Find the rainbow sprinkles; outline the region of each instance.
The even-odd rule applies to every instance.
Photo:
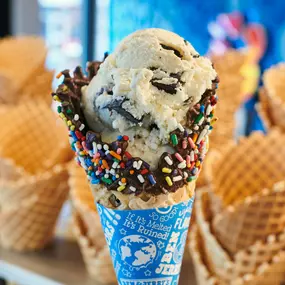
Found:
[[[208,136],[211,131],[216,120],[214,116],[214,111],[217,100],[216,90],[218,82],[218,77],[212,83],[212,89],[207,89],[199,103],[189,109],[185,126],[180,125],[177,129],[169,134],[169,144],[174,148],[174,153],[163,153],[159,160],[158,167],[152,171],[150,165],[139,157],[134,157],[127,151],[129,138],[125,135],[118,136],[116,141],[109,143],[102,141],[100,133],[94,132],[89,128],[80,106],[82,86],[88,85],[91,80],[96,74],[100,66],[100,62],[93,62],[88,64],[87,68],[88,76],[84,75],[80,67],[76,68],[73,73],[73,77],[71,77],[69,71],[65,70],[58,75],[58,78],[64,76],[63,82],[52,95],[54,100],[59,102],[58,112],[60,116],[66,124],[69,130],[70,143],[72,148],[76,154],[77,163],[84,168],[91,184],[103,184],[109,190],[113,190],[121,192],[124,194],[133,194],[138,195],[143,192],[147,192],[156,195],[169,192],[174,192],[184,185],[196,179],[201,169],[203,161],[208,149]]]

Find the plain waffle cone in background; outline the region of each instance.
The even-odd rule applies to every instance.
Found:
[[[36,195],[40,198],[45,197],[45,193],[49,191],[53,191],[56,195],[57,191],[63,192],[64,188],[67,194],[69,190],[67,183],[68,175],[67,168],[67,164],[63,164],[61,165],[56,165],[51,169],[34,176],[25,176],[15,181],[0,179],[0,207],[1,211],[5,211],[5,209],[9,209],[11,206],[15,206],[19,205],[24,201],[34,195]]]
[[[254,133],[249,137],[240,139],[239,143],[235,144],[230,144],[221,153],[220,158],[216,160],[212,167],[212,184],[211,186],[215,194],[222,200],[223,206],[228,206],[243,201],[246,197],[251,196],[259,192],[265,188],[271,188],[277,182],[284,180],[285,176],[285,164],[284,160],[285,154],[285,135],[277,130],[273,130],[266,135],[258,132]]]
[[[213,56],[212,59],[214,66],[218,74],[220,81],[218,91],[219,102],[215,110],[215,115],[218,119],[218,121],[215,125],[215,131],[210,136],[210,151],[214,149],[223,149],[223,146],[234,139],[236,125],[235,114],[241,105],[245,98],[245,95],[242,91],[242,84],[246,79],[242,76],[241,71],[242,66],[245,64],[247,58],[247,54],[234,50],[228,50],[225,54],[217,56]],[[203,168],[197,181],[197,188],[199,188],[208,185],[207,178]],[[205,161],[207,162],[208,156]]]
[[[21,102],[27,99],[36,99],[36,100],[40,99],[44,101],[49,105],[51,105],[52,101],[52,97],[48,95],[50,95],[52,91],[52,83],[54,76],[54,72],[52,71],[43,71],[42,73],[38,73],[31,77],[31,79],[26,84],[20,92],[21,96],[20,100]]]
[[[264,87],[260,91],[260,102],[259,106],[262,118],[265,119],[265,124],[266,122],[268,128],[274,126],[281,128],[285,132],[285,96],[284,92],[285,88],[285,63],[280,63],[268,69],[264,72],[263,79]]]
[[[109,249],[106,243],[99,250],[94,243],[95,241],[91,239],[87,236],[87,230],[86,226],[83,221],[80,217],[80,214],[74,213],[73,218],[73,231],[78,243],[89,275],[102,284],[116,284],[117,282],[115,273],[113,267],[111,257],[110,259]]]
[[[236,81],[240,81],[244,78],[243,77],[240,71],[242,67],[245,63],[247,59],[247,54],[233,49],[230,49],[223,54],[221,55],[212,55],[211,59],[218,74],[220,79],[219,90],[222,89],[227,88],[230,86],[235,85]],[[237,98],[233,97],[234,101],[239,100],[243,101],[244,98]],[[242,94],[239,95],[242,96]]]
[[[210,271],[227,284],[234,279],[241,278],[248,274],[254,274],[260,266],[271,261],[272,258],[281,251],[285,249],[285,226],[282,232],[275,235],[273,234],[267,236],[261,240],[255,240],[254,244],[251,245],[243,250],[237,251],[231,255],[229,255],[222,245],[215,234],[211,229],[211,214],[209,210],[209,192],[205,190],[197,193],[195,209],[197,223],[196,225],[199,231],[203,245],[203,259]],[[232,227],[235,227],[235,221],[233,221]],[[229,232],[229,236],[231,236],[231,232]],[[191,227],[190,238],[192,229]],[[228,228],[227,230],[232,230]]]
[[[207,190],[203,190],[196,193],[196,199],[194,208],[195,210],[196,223],[200,233],[204,246],[204,257],[211,272],[215,273],[217,268],[222,268],[225,263],[229,263],[231,260],[229,256],[221,246],[213,234],[211,230],[211,226],[210,222],[212,217],[210,210],[208,191]]]
[[[9,37],[0,40],[0,86],[1,84],[0,97],[4,103],[14,103],[18,101],[19,92],[23,87],[35,73],[38,70],[43,70],[47,52],[44,41],[40,37],[26,36],[20,37]]]
[[[264,126],[266,130],[270,130],[273,127],[279,127],[283,130],[285,131],[285,120],[281,115],[281,120],[275,121],[275,119],[276,115],[274,115],[270,107],[269,100],[270,100],[264,88],[260,88],[259,93],[259,101],[256,105],[256,108],[262,120]],[[284,128],[282,125],[282,120],[284,120]]]
[[[254,273],[248,273],[237,277],[232,273],[228,275],[226,279],[220,278],[210,271],[204,259],[205,252],[204,251],[204,245],[200,234],[197,226],[193,226],[190,236],[189,250],[191,253],[195,271],[197,284],[200,285],[268,285],[280,285],[285,279],[285,255],[284,251],[280,251],[271,258],[269,262],[265,262],[256,267]],[[252,259],[250,259],[248,264],[245,262],[243,265],[244,267],[251,266]],[[233,265],[239,268],[240,264],[237,263]],[[258,253],[262,256],[262,250]]]
[[[259,193],[247,198],[242,202],[234,206],[229,206],[219,214],[213,218],[213,230],[216,237],[225,249],[226,249],[232,254],[240,250],[245,249],[256,241],[259,240],[265,240],[270,234],[277,234],[281,232],[285,229],[285,181],[277,183],[270,189],[264,189]]]
[[[222,285],[222,284],[215,275],[211,272],[210,271],[204,259],[205,255],[202,239],[202,238],[199,232],[197,225],[193,225],[191,228],[190,234],[189,251],[191,254],[192,259],[194,267],[197,285]]]
[[[27,175],[34,175],[52,168],[54,165],[64,163],[70,160],[72,156],[72,152],[69,145],[66,129],[64,125],[43,101],[26,101],[26,103],[20,104],[12,108],[1,117],[0,142],[0,170],[8,164],[12,170],[14,167],[14,173],[21,173]],[[0,175],[1,179],[9,180],[5,173]]]
[[[80,167],[74,163],[69,167],[69,184],[72,202],[74,207],[73,228],[74,233],[80,247],[82,255],[88,271],[91,276],[98,281],[105,284],[116,284],[116,278],[108,248],[100,221],[100,218],[97,212],[92,192],[88,183],[85,171]]]
[[[87,230],[86,234],[89,238],[93,240],[95,245],[99,249],[105,246],[105,238],[102,229],[99,216],[95,205],[94,198],[87,180],[86,174],[83,168],[74,163],[72,163],[69,168],[69,182],[68,180],[71,195],[72,203],[76,211],[80,216],[86,226]]]
[[[33,194],[29,193],[25,199],[14,199],[17,201],[13,201],[12,195],[4,205],[1,205],[0,220],[0,245],[3,247],[20,251],[25,251],[42,249],[44,247],[50,242],[53,237],[55,225],[62,206],[67,197],[68,192],[67,179],[67,172],[64,166],[58,172],[53,174],[52,179],[48,179],[44,182],[38,184],[30,185],[31,188],[34,187]],[[16,196],[22,193],[18,193],[23,189],[18,189],[19,192],[13,190],[13,194]],[[27,184],[32,182],[27,181]],[[26,184],[23,181],[23,186]]]
[[[255,274],[266,264],[271,263],[275,256],[279,254],[285,249],[285,228],[283,232],[277,235],[269,235],[265,241],[259,240],[244,250],[240,250],[234,254],[231,262],[226,262],[222,268],[216,268],[215,272],[220,279],[226,282],[230,283],[234,279],[240,279],[240,278],[244,280],[246,276]],[[285,273],[284,268],[282,273]]]
[[[284,133],[285,131],[285,102],[282,102],[278,96],[278,98],[272,97],[270,97],[268,92],[267,92],[265,87],[264,87],[260,89],[259,94],[259,102],[257,105],[257,109],[265,125],[266,129],[269,129],[273,127],[277,127],[280,128]]]

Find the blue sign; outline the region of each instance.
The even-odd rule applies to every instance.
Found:
[[[141,210],[114,210],[108,209],[101,205],[97,204],[97,206],[107,243],[109,247],[119,285],[173,285],[178,284],[183,255],[190,221],[194,198],[188,201],[164,208],[149,209]]]

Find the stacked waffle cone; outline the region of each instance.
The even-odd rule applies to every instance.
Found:
[[[37,37],[27,36],[22,37],[12,38],[5,38],[0,40],[0,84],[1,88],[0,93],[0,104],[10,105],[17,104],[28,99],[39,99],[51,105],[51,97],[49,95],[51,91],[51,87],[54,73],[45,69],[45,63],[47,51],[43,40]]]
[[[219,103],[216,108],[215,113],[221,123],[217,123],[215,127],[215,132],[210,137],[210,152],[216,149],[220,150],[228,143],[234,139],[236,127],[236,121],[235,117],[237,111],[248,94],[244,90],[244,85],[246,85],[249,79],[243,72],[244,68],[247,64],[248,60],[248,55],[247,53],[234,50],[228,50],[225,54],[217,56],[213,56],[212,60],[215,68],[217,71],[220,80],[218,92],[219,99]],[[197,182],[197,187],[201,187],[209,184],[208,175],[203,169]],[[210,153],[205,162],[210,158]]]
[[[211,169],[212,179],[211,186],[198,193],[196,197],[195,212],[197,224],[190,233],[189,249],[194,262],[198,283],[203,284],[280,284],[285,280],[285,190],[285,166],[282,159],[285,155],[285,135],[276,129],[265,135],[256,133],[236,145],[232,144],[228,145],[226,150],[215,159]],[[212,205],[218,201],[218,205]]]
[[[260,103],[258,105],[258,109],[264,122],[267,129],[274,127],[279,127],[284,133],[285,129],[285,97],[284,93],[285,83],[285,63],[280,63],[265,71],[263,78],[264,87],[260,89],[259,95],[260,99]]]
[[[66,139],[66,131],[61,122],[57,122],[56,116],[49,108],[44,101],[28,101],[10,108],[1,115],[0,144],[0,238],[0,246],[7,248],[22,251],[40,249],[47,245],[52,239],[56,222],[63,203],[67,197],[68,191],[67,178],[68,180],[67,164],[72,155],[69,149],[69,143]]]
[[[116,284],[116,276],[113,267],[111,258],[109,253],[109,249],[106,243],[103,231],[101,227],[99,215],[98,215],[91,190],[87,180],[85,172],[82,168],[75,164],[72,164],[69,169],[69,183],[74,210],[73,221],[73,231],[80,247],[88,273],[96,280],[103,284]]]

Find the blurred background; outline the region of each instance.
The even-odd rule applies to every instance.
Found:
[[[278,285],[285,284],[284,232],[285,228],[285,164],[284,134],[285,126],[285,66],[280,63],[285,61],[285,1],[281,0],[166,0],[3,0],[0,5],[0,116],[2,123],[0,134],[0,258],[0,284],[34,285],[85,284],[116,284],[111,263],[91,194],[81,169],[75,167],[65,131],[55,118],[51,106],[50,92],[55,89],[59,82],[54,76],[64,69],[74,69],[77,65],[85,66],[87,61],[102,60],[106,52],[112,52],[120,40],[135,30],[152,27],[163,28],[177,33],[193,44],[198,52],[211,58],[218,72],[221,81],[218,93],[220,100],[217,112],[220,122],[211,139],[211,150],[197,184],[199,191],[182,273],[181,284],[251,284]],[[40,130],[30,122],[40,121],[44,127]],[[242,143],[231,147],[242,136]],[[33,112],[35,101],[38,107],[38,112]],[[238,224],[238,231],[228,225]],[[250,220],[241,219],[246,212]],[[36,38],[15,38],[31,35]],[[265,222],[256,226],[258,219]],[[40,146],[40,151],[30,152]],[[58,238],[54,239],[54,227]],[[188,253],[192,252],[192,262]],[[51,145],[54,153],[50,153]]]
[[[261,70],[285,59],[285,21],[283,13],[285,6],[284,1],[278,1],[252,0],[248,1],[238,0],[221,0],[217,1],[211,0],[204,2],[193,0],[146,1],[140,0],[127,1],[123,0],[99,0],[95,1],[71,0],[58,1],[54,0],[32,0],[27,2],[22,0],[9,0],[1,4],[1,13],[5,23],[1,28],[1,36],[31,34],[43,36],[49,49],[47,66],[58,70],[94,59],[101,59],[105,51],[111,52],[122,38],[136,30],[151,27],[158,27],[173,31],[190,41],[200,54],[204,54],[208,52],[212,37],[209,31],[209,24],[217,20],[217,16],[223,13],[240,12],[246,24],[252,23],[261,24],[265,27],[268,41],[265,53],[260,61]],[[242,47],[245,43],[236,39],[231,41],[232,47]],[[217,37],[222,37],[219,31],[215,31]]]

